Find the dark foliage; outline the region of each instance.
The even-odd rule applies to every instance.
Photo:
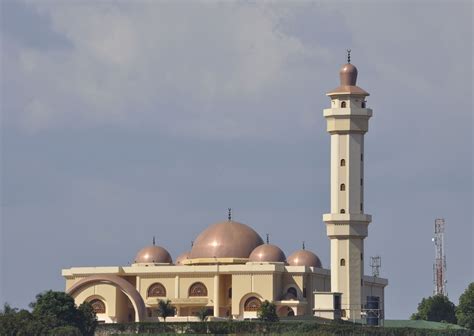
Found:
[[[175,312],[175,307],[172,306],[170,300],[164,301],[165,300],[161,300],[158,302],[158,306],[157,313],[158,311],[158,316],[162,317],[164,321],[166,321],[166,317],[173,316],[174,316]]]
[[[458,323],[455,314],[455,306],[446,296],[442,295],[436,295],[427,298],[423,298],[418,307],[418,311],[411,316],[411,319],[416,320],[422,320],[439,322]]]
[[[89,336],[93,336],[97,323],[96,316],[91,307],[88,303],[84,304],[77,308],[72,297],[63,292],[46,291],[36,296],[36,301],[30,304],[32,311],[15,309],[6,304],[0,314],[0,335],[4,336],[32,336],[55,335],[65,335],[73,336],[78,335]]]
[[[456,310],[456,316],[458,320],[458,324],[464,327],[469,329],[474,330],[474,282],[472,282],[460,297],[459,300],[459,304]]]
[[[276,312],[276,304],[272,303],[267,300],[265,300],[261,305],[258,311],[258,316],[261,321],[268,322],[276,322],[279,320],[278,316]]]

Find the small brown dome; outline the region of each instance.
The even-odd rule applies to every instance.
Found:
[[[258,246],[263,244],[262,238],[251,228],[244,224],[230,220],[211,225],[196,237],[189,258],[248,258],[251,252]]]
[[[340,71],[340,85],[343,86],[355,86],[357,78],[358,72],[357,68],[353,65],[349,63],[348,63],[344,65],[343,65]]]
[[[183,253],[176,258],[175,264],[178,265],[183,265],[182,263],[183,261],[188,259],[190,254],[190,251],[187,251]]]
[[[159,246],[152,245],[145,247],[138,252],[134,260],[134,263],[165,263],[172,264],[172,258],[167,250]]]
[[[288,257],[287,261],[290,266],[306,266],[313,267],[322,268],[322,265],[320,259],[313,252],[306,250],[298,250],[292,254]]]
[[[286,262],[286,257],[284,253],[278,246],[270,244],[264,244],[255,248],[251,253],[249,257],[249,261],[256,262]]]

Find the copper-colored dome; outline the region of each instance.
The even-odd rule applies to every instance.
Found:
[[[343,86],[355,86],[357,78],[358,72],[357,68],[353,65],[349,63],[348,63],[344,65],[343,65],[340,71],[340,85]]]
[[[167,250],[159,246],[152,245],[145,247],[138,252],[134,260],[135,263],[165,263],[172,264],[172,258]]]
[[[307,250],[298,250],[292,254],[288,257],[287,261],[290,266],[306,266],[313,267],[322,268],[322,265],[320,259],[314,253]]]
[[[255,248],[251,253],[249,257],[249,261],[258,262],[286,262],[286,257],[284,253],[278,246],[270,244],[264,244]]]
[[[178,265],[182,265],[182,263],[183,261],[188,259],[190,254],[190,251],[187,251],[183,253],[176,258],[175,264]]]
[[[201,233],[198,236],[194,242],[189,258],[248,258],[251,252],[258,246],[263,244],[262,238],[251,228],[244,224],[230,220],[211,225]]]
[[[340,86],[330,91],[327,95],[330,96],[336,95],[347,94],[363,96],[367,96],[370,94],[364,90],[356,85],[357,78],[358,74],[358,70],[354,65],[350,63],[345,63],[341,68],[339,73],[340,79]]]

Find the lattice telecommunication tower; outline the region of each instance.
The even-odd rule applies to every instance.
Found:
[[[446,258],[444,246],[445,219],[435,219],[435,234],[432,240],[435,245],[435,262],[433,266],[433,277],[434,289],[433,293],[436,295],[447,295],[446,286],[447,281],[446,278]]]
[[[372,275],[375,277],[379,277],[381,265],[381,257],[379,256],[372,256],[370,262],[370,266],[372,269]]]

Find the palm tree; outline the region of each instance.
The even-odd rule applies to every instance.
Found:
[[[158,311],[158,316],[162,317],[164,321],[166,321],[166,317],[170,316],[174,316],[175,312],[175,307],[172,306],[170,300],[164,301],[165,300],[161,300],[158,302],[158,306],[157,313]]]

